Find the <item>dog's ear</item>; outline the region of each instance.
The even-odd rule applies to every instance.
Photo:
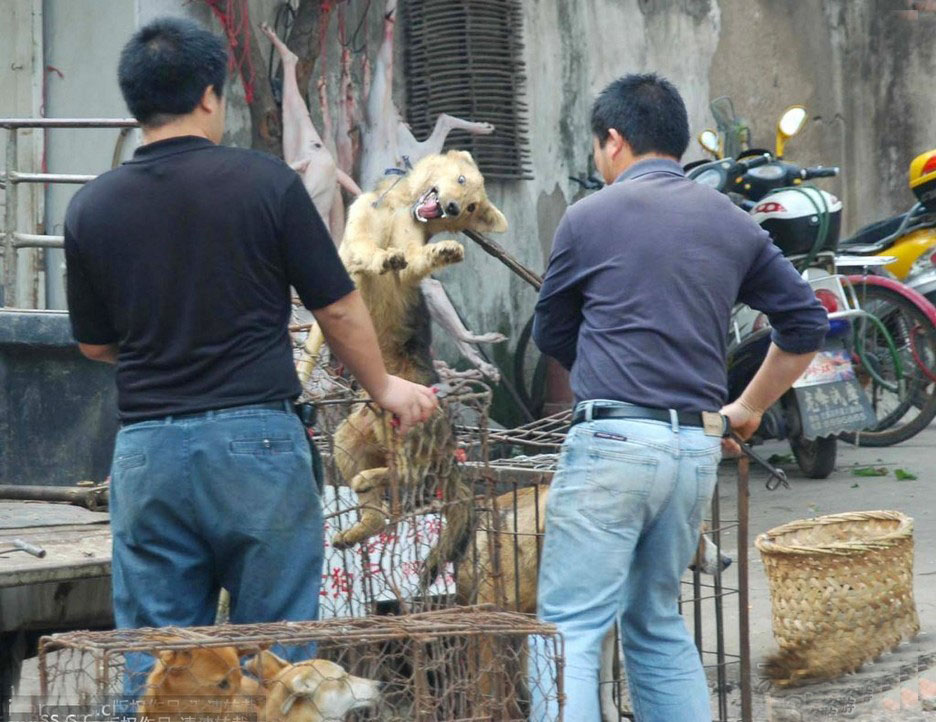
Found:
[[[248,672],[254,676],[264,681],[268,681],[275,677],[278,673],[290,666],[290,663],[267,650],[263,650],[247,662],[245,666]]]
[[[494,206],[489,200],[485,199],[480,205],[472,219],[471,225],[471,229],[479,232],[505,232],[508,228],[508,223],[506,218],[501,211]]]
[[[460,158],[470,163],[477,168],[477,164],[474,159],[470,152],[463,150],[450,150],[448,153],[449,157]]]
[[[192,655],[190,650],[173,650],[161,650],[156,654],[163,666],[171,673],[178,672],[191,665],[192,661]]]

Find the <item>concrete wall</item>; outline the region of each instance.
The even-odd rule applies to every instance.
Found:
[[[554,230],[566,206],[581,192],[567,177],[587,170],[590,145],[588,114],[593,96],[608,81],[625,72],[655,70],[672,79],[687,100],[693,133],[714,124],[707,107],[710,99],[724,93],[733,97],[738,112],[750,120],[757,144],[772,146],[774,124],[783,107],[798,101],[808,106],[810,120],[803,133],[788,145],[788,157],[804,164],[841,165],[843,179],[825,183],[844,197],[847,230],[906,208],[913,201],[905,182],[910,158],[936,143],[928,127],[936,109],[936,96],[931,90],[936,64],[930,41],[936,25],[936,2],[880,0],[525,0],[523,7],[533,181],[490,183],[489,193],[511,222],[501,242],[532,268],[543,270]],[[203,3],[185,0],[44,0],[45,61],[63,72],[47,74],[46,115],[124,116],[114,70],[120,47],[134,27],[164,13],[177,13],[215,24]],[[466,263],[441,274],[453,298],[473,329],[506,331],[514,340],[533,308],[535,293],[496,261],[470,246]],[[51,170],[86,172],[110,167],[117,133],[59,131],[49,136],[46,156]],[[248,145],[250,124],[240,82],[235,77],[228,86],[228,143]],[[48,230],[58,230],[71,189],[52,189],[48,195]],[[337,95],[338,50],[333,20],[325,60],[330,98]],[[383,3],[374,2],[363,31],[369,53],[377,51]],[[249,0],[252,24],[272,19],[276,0]],[[491,350],[503,363],[514,352],[514,341]],[[61,305],[61,285],[50,285],[50,305]],[[349,0],[352,18],[365,6],[360,0]],[[14,111],[0,95],[0,116]],[[686,160],[701,156],[694,142]],[[265,82],[265,68],[257,68],[257,82]],[[312,107],[313,118],[321,128],[319,108]],[[6,47],[5,28],[0,27],[0,47]],[[402,101],[402,83],[396,83],[397,97]],[[442,342],[444,356],[452,350]]]

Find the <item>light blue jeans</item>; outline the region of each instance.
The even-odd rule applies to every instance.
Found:
[[[230,592],[230,622],[235,623],[312,620],[318,617],[324,539],[321,501],[312,471],[310,451],[305,429],[285,401],[282,410],[259,408],[209,412],[203,416],[159,419],[126,425],[117,434],[110,487],[110,511],[113,540],[112,580],[115,621],[118,628],[209,625],[214,622],[220,587]],[[154,660],[149,654],[127,654],[128,675],[124,689],[129,696],[137,694]],[[313,656],[315,647],[306,646],[275,650],[290,660]]]
[[[538,615],[543,621],[556,624],[564,639],[565,722],[598,722],[600,718],[598,687],[601,641],[615,621],[619,621],[634,712],[639,722],[711,722],[708,688],[700,658],[678,608],[680,581],[697,548],[702,515],[712,499],[721,453],[720,439],[705,435],[700,428],[642,420],[595,420],[574,425],[565,441],[547,501],[546,530],[538,582]],[[557,701],[544,698],[542,682],[531,678],[532,720],[558,720]],[[542,678],[547,650],[532,646],[531,673]],[[609,401],[587,401],[580,408],[622,404]]]

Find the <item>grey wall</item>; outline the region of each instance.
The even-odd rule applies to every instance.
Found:
[[[535,270],[543,270],[553,232],[564,209],[580,192],[567,178],[586,169],[590,144],[588,113],[593,95],[611,79],[625,72],[655,70],[670,78],[685,96],[694,133],[714,123],[707,108],[710,97],[732,95],[738,111],[752,122],[756,142],[772,147],[774,123],[785,106],[798,101],[807,105],[811,120],[802,134],[788,145],[788,156],[805,164],[842,165],[843,178],[826,186],[844,196],[848,229],[908,207],[912,199],[905,181],[910,158],[936,144],[928,123],[936,110],[936,96],[931,90],[936,64],[930,41],[936,28],[936,13],[907,11],[908,3],[878,0],[524,0],[524,30],[534,181],[489,184],[489,194],[510,220],[511,228],[499,241]],[[213,22],[203,3],[179,0],[44,0],[46,62],[65,74],[47,76],[47,115],[125,115],[113,72],[120,47],[135,26],[167,11]],[[536,294],[494,260],[469,245],[466,262],[441,274],[453,298],[474,329],[506,331],[515,339],[532,308]],[[107,131],[72,133],[60,131],[49,134],[47,156],[51,170],[83,172],[100,171],[110,166],[117,133]],[[249,144],[249,120],[240,82],[233,78],[228,90],[228,143]],[[71,189],[52,189],[48,195],[48,229],[58,230]],[[337,95],[338,49],[333,20],[326,60],[330,98]],[[383,3],[373,1],[366,34],[370,54],[377,50]],[[275,0],[249,0],[252,23],[271,18]],[[504,360],[513,348],[514,340],[494,350]],[[60,286],[53,286],[52,305],[61,305]],[[364,0],[349,0],[355,18]],[[694,142],[686,161],[700,156]],[[265,68],[258,68],[257,82],[265,82]],[[313,117],[321,128],[319,108],[312,107]],[[396,83],[397,95],[402,102],[402,83]]]

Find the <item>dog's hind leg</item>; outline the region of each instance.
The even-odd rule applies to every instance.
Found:
[[[453,130],[463,130],[474,135],[491,135],[495,129],[494,125],[484,122],[473,122],[443,113],[438,116],[433,130],[430,136],[421,142],[417,143],[418,150],[417,155],[418,159],[427,155],[441,153],[448,134]],[[416,163],[416,158],[411,159]]]
[[[352,546],[382,531],[389,515],[389,510],[384,499],[384,492],[389,476],[389,470],[386,466],[362,470],[352,479],[349,485],[357,495],[361,510],[360,520],[346,531],[339,532],[332,538],[332,543],[335,548],[342,549]]]
[[[313,125],[310,114],[298,85],[296,70],[298,58],[283,42],[265,22],[261,28],[279,54],[283,65],[283,158],[291,167],[310,159],[302,173],[303,182],[317,209],[325,222],[329,221],[331,205],[337,181],[335,172],[336,166],[334,159]]]

